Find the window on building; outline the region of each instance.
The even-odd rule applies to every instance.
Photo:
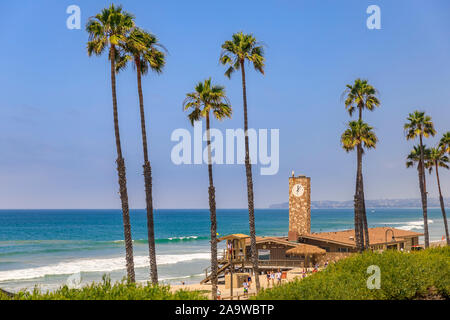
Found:
[[[259,249],[258,252],[258,259],[261,260],[270,260],[270,250]]]

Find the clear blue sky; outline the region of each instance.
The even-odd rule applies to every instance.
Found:
[[[164,73],[159,76],[151,74],[144,79],[144,94],[153,173],[154,197],[157,208],[207,208],[207,170],[205,166],[175,166],[170,159],[172,131],[177,128],[191,128],[180,106],[185,94],[193,89],[195,82],[211,76],[216,83],[224,84],[234,109],[233,119],[214,126],[222,129],[243,127],[241,84],[238,73],[230,81],[223,75],[224,67],[218,64],[220,45],[234,33],[241,30],[253,34],[266,44],[266,75],[262,76],[249,69],[247,73],[250,128],[280,128],[280,170],[276,176],[261,176],[254,170],[256,208],[288,200],[288,177],[292,171],[312,177],[312,200],[350,200],[354,192],[355,153],[346,154],[340,147],[339,138],[349,119],[340,97],[346,85],[358,77],[366,78],[380,91],[381,107],[374,112],[364,114],[365,120],[374,126],[380,141],[376,150],[368,152],[364,159],[366,199],[419,197],[416,170],[405,169],[404,160],[413,143],[405,141],[402,126],[408,113],[418,108],[425,110],[432,116],[439,134],[450,129],[450,1],[387,1],[375,0],[315,1],[173,1],[121,1],[125,9],[135,14],[138,25],[156,34],[170,52]],[[108,5],[110,1],[1,1],[0,102],[0,208],[120,208],[116,175],[109,70],[106,57],[89,58],[86,53],[87,32],[83,29],[87,19]],[[130,204],[133,208],[144,208],[142,156],[135,74],[130,68],[117,79],[121,135],[127,169]],[[234,165],[214,167],[218,209],[246,207],[245,167]],[[82,30],[66,29],[66,8],[72,4],[81,6]],[[381,6],[381,30],[368,30],[366,9],[371,3]],[[442,172],[443,191],[450,197],[450,173]],[[430,176],[430,196],[436,197],[435,177]],[[426,143],[436,144],[437,137]]]

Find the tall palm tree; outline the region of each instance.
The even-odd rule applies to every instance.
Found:
[[[365,80],[359,78],[355,80],[353,85],[348,84],[343,94],[345,98],[345,106],[351,117],[357,109],[359,114],[358,120],[362,121],[362,113],[364,109],[371,111],[380,106],[380,102],[377,97],[378,91]],[[356,178],[355,194],[360,198],[357,202],[361,204],[359,208],[360,212],[355,212],[355,218],[358,214],[360,216],[358,220],[360,224],[359,228],[362,230],[361,235],[364,239],[363,241],[365,249],[369,247],[369,235],[365,203],[362,170]],[[357,151],[360,155],[358,158],[362,159],[363,150],[361,143],[357,147]]]
[[[251,164],[249,153],[248,124],[247,98],[246,93],[245,63],[249,62],[257,72],[264,74],[264,70],[265,62],[263,46],[256,39],[252,34],[246,34],[240,32],[232,35],[232,40],[225,41],[222,45],[222,51],[219,60],[221,64],[229,66],[225,73],[229,79],[234,71],[241,70],[243,96],[244,118],[245,144],[245,161],[247,184],[248,205],[249,215],[249,223],[251,243],[251,254],[253,267],[255,275],[256,290],[259,291],[260,287],[258,260],[258,255],[256,247],[256,232],[255,227],[254,204],[253,182]]]
[[[450,154],[450,131],[444,134],[439,143],[439,148],[445,153]]]
[[[128,33],[134,26],[134,16],[122,10],[122,6],[115,6],[111,3],[110,7],[104,9],[97,15],[89,19],[86,29],[89,34],[89,40],[87,44],[88,56],[100,55],[108,49],[108,57],[110,61],[113,108],[114,126],[117,155],[117,166],[118,178],[122,208],[124,231],[126,254],[126,264],[128,281],[135,282],[135,276],[133,256],[133,246],[132,242],[127,189],[126,182],[126,172],[124,159],[122,155],[118,118],[115,71],[116,71],[115,61],[118,55],[117,48],[120,44],[124,42]]]
[[[211,224],[211,272],[212,294],[213,299],[217,300],[217,274],[218,270],[217,249],[217,231],[216,210],[215,189],[213,181],[211,146],[210,125],[210,112],[217,120],[221,120],[231,117],[232,111],[231,106],[227,97],[223,86],[215,85],[211,85],[211,77],[203,82],[199,82],[195,87],[195,91],[187,94],[183,104],[184,111],[190,110],[188,117],[192,125],[202,118],[206,119],[207,148],[208,152],[208,163],[209,185],[208,193],[209,197],[210,216]]]
[[[444,203],[440,183],[439,172],[439,168],[449,169],[449,157],[444,154],[440,148],[431,148],[429,157],[426,162],[425,166],[429,169],[431,175],[433,168],[435,168],[437,183],[438,187],[441,210],[443,217],[446,236],[447,245],[450,245],[450,241],[447,221]]]
[[[146,75],[150,69],[160,75],[165,64],[165,49],[154,35],[139,28],[134,28],[121,45],[121,54],[116,67],[118,71],[126,67],[127,61],[132,61],[136,71],[140,113],[142,142],[143,146],[144,162],[143,171],[145,187],[146,203],[148,238],[150,265],[150,275],[152,283],[157,284],[158,280],[155,242],[152,191],[152,184],[151,167],[148,155],[148,147],[145,120],[144,105],[142,87],[142,75]]]
[[[361,219],[362,217],[360,213],[363,209],[363,198],[361,197],[362,177],[361,173],[362,171],[362,157],[364,152],[363,147],[368,149],[375,148],[378,140],[374,132],[372,127],[360,120],[356,121],[351,121],[348,123],[348,127],[341,136],[341,143],[343,148],[348,152],[357,149],[357,184],[360,190],[356,190],[355,197],[355,241],[358,251],[362,251],[364,247],[364,240]]]
[[[425,164],[423,144],[423,137],[427,138],[430,136],[434,136],[436,132],[432,121],[430,116],[425,115],[425,112],[416,111],[408,115],[407,122],[404,126],[405,131],[407,140],[415,139],[415,138],[419,137],[420,156],[419,171],[420,178],[419,181],[419,186],[421,194],[424,222],[424,228],[425,248],[429,248],[428,216],[427,218],[427,196],[425,174]]]

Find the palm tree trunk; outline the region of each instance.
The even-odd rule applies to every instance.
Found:
[[[254,203],[253,185],[252,176],[252,172],[249,153],[248,125],[247,105],[245,71],[244,61],[243,60],[240,62],[241,66],[242,80],[243,94],[244,116],[245,147],[245,162],[247,182],[248,207],[249,213],[249,222],[251,245],[251,255],[254,273],[255,277],[256,291],[259,292],[260,288],[259,274],[258,259],[258,254],[256,246],[256,233],[255,226]]]
[[[362,208],[362,222],[364,233],[364,249],[368,249],[370,244],[369,237],[369,233],[367,219],[367,214],[365,204],[365,198],[363,182],[363,175],[361,171],[361,188]]]
[[[447,245],[450,245],[450,239],[449,235],[448,226],[445,209],[444,202],[441,190],[440,183],[438,168],[439,167],[437,161],[435,161],[436,173],[438,187],[439,193],[440,204],[444,222],[445,231],[446,235],[446,239]]]
[[[217,300],[218,275],[217,274],[218,270],[217,247],[217,232],[216,209],[215,190],[213,182],[212,162],[211,149],[210,125],[209,112],[206,116],[206,131],[207,137],[208,159],[209,188],[209,203],[210,209],[211,231],[211,274],[212,292],[212,296],[213,300]]]
[[[427,206],[427,198],[426,183],[424,163],[424,157],[422,135],[420,135],[420,159],[419,168],[420,166],[419,175],[419,184],[421,195],[422,204],[424,221],[424,236],[425,248],[429,248],[429,233],[428,229]]]
[[[140,59],[135,60],[136,65],[138,89],[140,108],[140,112],[141,128],[143,148],[144,158],[143,172],[144,178],[146,202],[147,222],[150,268],[150,277],[153,284],[157,284],[158,280],[156,256],[153,209],[152,196],[152,183],[151,168],[148,156],[148,151],[144,107],[141,78],[141,72]]]
[[[364,189],[363,185],[362,164],[362,145],[359,145],[361,154],[361,162],[360,181],[360,185],[361,207],[361,222],[362,226],[361,228],[363,231],[362,237],[364,238],[363,243],[363,245],[365,249],[369,248],[369,235],[367,219],[365,203]],[[362,121],[362,115],[363,105],[359,105],[358,107],[359,111],[359,120]],[[360,97],[362,101],[362,97],[360,96]]]
[[[360,191],[361,175],[361,167],[362,169],[361,160],[361,153],[359,145],[357,147],[357,164],[356,183],[354,201],[354,212],[355,234],[355,243],[357,251],[360,252],[362,251],[363,243],[363,238],[361,216],[361,209],[362,207]]]
[[[113,105],[114,127],[116,144],[117,156],[116,164],[117,162],[118,179],[120,191],[120,196],[122,207],[124,234],[126,254],[126,259],[127,277],[129,282],[135,282],[135,276],[133,256],[133,246],[131,232],[128,198],[126,182],[126,172],[124,160],[122,154],[119,129],[116,91],[115,66],[115,47],[111,46],[110,56],[111,66],[111,77],[112,93]]]

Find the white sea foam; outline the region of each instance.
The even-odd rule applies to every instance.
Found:
[[[17,280],[22,280],[38,278],[55,275],[66,275],[84,272],[109,272],[126,269],[125,257],[117,257],[115,258],[89,259],[80,259],[68,261],[64,261],[56,264],[32,268],[0,271],[0,281]],[[174,264],[194,260],[205,260],[210,259],[210,253],[194,253],[188,254],[157,255],[157,263],[160,265]],[[147,267],[149,264],[148,256],[135,256],[134,258],[135,268],[140,268]]]
[[[401,225],[399,226],[395,226],[395,228],[408,231],[417,230],[423,230],[424,227],[423,220],[416,220],[418,221],[400,222],[392,222],[388,224],[393,225]],[[433,222],[433,220],[429,219],[428,220],[428,224],[432,224]]]
[[[204,276],[204,273],[201,273],[197,274],[184,276],[180,276],[166,277],[162,277],[158,279],[161,281],[175,280],[182,279],[186,279],[195,277]]]

